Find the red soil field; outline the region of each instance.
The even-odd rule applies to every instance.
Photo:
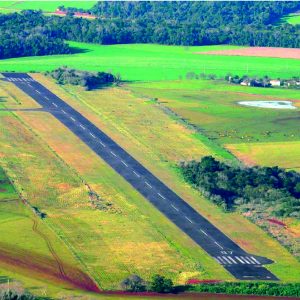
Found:
[[[209,51],[203,52],[197,52],[194,54],[207,54],[218,55],[239,56],[249,56],[264,57],[285,58],[300,59],[300,49],[296,48],[286,48],[266,47],[247,47],[245,48],[226,50]]]
[[[84,290],[95,292],[99,292],[99,289],[89,276],[77,268],[64,264],[63,265],[64,272],[62,274],[60,269],[59,269],[55,260],[41,255],[32,251],[28,251],[1,243],[0,244],[0,264],[12,271],[18,272],[25,275],[38,279],[60,284]]]
[[[4,189],[0,188],[0,192],[6,192],[6,189]]]
[[[271,218],[267,219],[269,222],[280,226],[286,227],[286,224],[280,221],[275,219],[269,219]]]

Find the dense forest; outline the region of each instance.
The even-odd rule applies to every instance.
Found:
[[[25,11],[19,14],[18,13],[8,14],[0,14],[0,58],[7,58],[25,56],[47,55],[56,54],[65,54],[70,52],[68,45],[64,43],[63,39],[59,38],[55,35],[54,36],[46,24],[46,21],[40,12],[29,11]]]
[[[71,13],[77,10],[61,8],[71,12],[66,17],[46,16],[38,11],[25,11],[18,13],[0,15],[0,57],[5,58],[29,55],[38,55],[68,53],[70,50],[63,40],[72,40],[82,42],[105,44],[128,43],[154,43],[176,45],[194,45],[229,44],[259,46],[300,47],[300,25],[280,24],[279,18],[288,13],[300,9],[300,2],[203,2],[192,2],[188,1],[176,2],[117,2],[107,2],[103,1],[97,3],[89,12],[98,18],[94,20],[73,17]]]
[[[84,87],[88,90],[99,87],[99,86],[113,83],[115,81],[115,77],[112,74],[103,72],[90,72],[77,70],[66,67],[62,67],[57,69],[50,72],[46,72],[46,75],[50,76],[55,79],[56,79],[59,84],[66,84],[79,85]]]
[[[243,167],[231,166],[217,160],[210,156],[202,158],[200,162],[194,161],[181,164],[181,170],[186,180],[198,188],[215,203],[221,206],[226,210],[233,210],[240,206],[246,209],[259,209],[276,216],[285,217],[289,216],[299,218],[300,220],[300,174],[293,171],[289,171],[276,167]]]

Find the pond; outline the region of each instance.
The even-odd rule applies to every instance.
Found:
[[[263,108],[276,109],[296,109],[296,108],[291,101],[239,101],[238,104],[246,106]]]

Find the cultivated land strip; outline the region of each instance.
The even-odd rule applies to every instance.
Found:
[[[261,265],[273,262],[265,258],[251,255],[247,253],[192,208],[182,199],[172,191],[110,138],[74,109],[26,74],[18,73],[5,73],[7,80],[13,83],[33,98],[74,133],[123,177],[137,190],[157,208],[195,241],[199,245],[212,256],[232,274],[237,278],[247,280],[252,279],[275,280],[278,279]]]

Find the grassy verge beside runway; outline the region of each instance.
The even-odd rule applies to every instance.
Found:
[[[277,263],[267,267],[283,281],[296,281],[299,274],[297,268],[290,270],[290,266],[295,264],[300,266],[299,262],[285,249],[256,226],[237,213],[227,214],[222,212],[220,208],[216,207],[185,183],[175,167],[178,160],[203,156],[208,151],[213,154],[213,150],[203,144],[194,136],[192,131],[186,128],[161,110],[154,101],[144,98],[136,97],[127,90],[120,88],[105,89],[89,92],[84,91],[80,88],[68,86],[58,87],[53,81],[37,74],[33,76],[67,102],[107,133],[138,160],[206,217],[247,251],[273,259]]]
[[[199,46],[191,47],[148,44],[108,45],[102,45],[73,42],[69,42],[75,53],[68,55],[59,55],[27,57],[8,59],[0,61],[0,71],[17,71],[21,72],[54,70],[58,67],[65,65],[77,69],[96,71],[111,71],[115,74],[120,73],[123,80],[137,81],[160,80],[175,80],[180,77],[184,79],[187,72],[214,74],[225,77],[224,76],[229,73],[241,75],[247,74],[251,76],[263,76],[267,75],[273,78],[290,78],[294,76],[299,76],[300,60],[292,59],[260,57],[253,57],[208,55],[198,55],[194,53],[213,50],[235,49],[239,46],[218,45],[216,46]]]

